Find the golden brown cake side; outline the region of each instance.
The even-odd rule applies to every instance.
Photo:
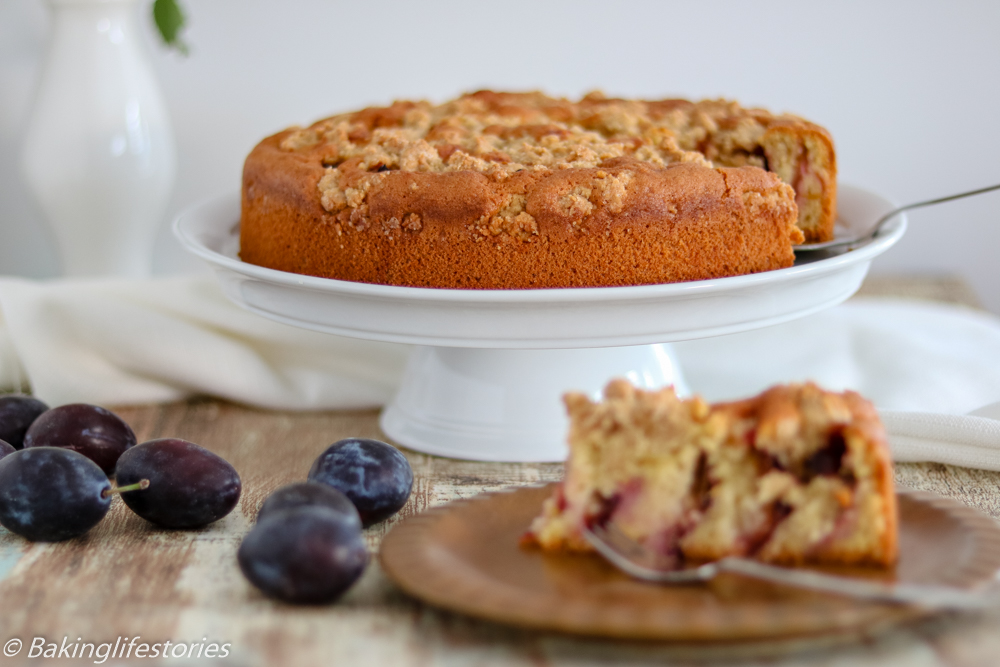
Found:
[[[591,166],[556,168],[538,166],[499,176],[472,170],[428,172],[378,169],[357,159],[326,169],[314,153],[281,149],[293,132],[283,132],[258,144],[245,163],[241,231],[241,259],[283,271],[355,281],[395,285],[485,289],[638,285],[731,276],[791,266],[795,259],[791,246],[803,238],[795,225],[797,212],[792,190],[774,175],[755,168],[715,169],[695,161],[656,165],[627,154],[602,160]]]
[[[635,389],[623,380],[609,383],[602,403],[574,393],[565,397],[571,421],[566,479],[529,529],[529,538],[547,549],[589,549],[579,531],[588,521],[612,521],[630,536],[672,559],[700,562],[735,554],[780,563],[892,564],[897,558],[896,506],[891,460],[883,429],[871,404],[853,392],[826,392],[812,384],[779,386],[747,401],[709,406],[699,399],[679,400],[670,388],[654,393]]]

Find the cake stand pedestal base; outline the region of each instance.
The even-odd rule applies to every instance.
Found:
[[[567,391],[581,391],[596,399],[609,379],[623,376],[642,389],[657,389],[671,384],[682,396],[688,392],[671,346],[664,344],[604,348],[521,350],[418,346],[411,356],[398,393],[381,415],[380,426],[389,437],[405,447],[430,454],[482,461],[563,461],[566,456],[567,417],[560,397]]]

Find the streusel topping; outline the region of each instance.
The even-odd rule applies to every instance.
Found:
[[[438,173],[465,171],[479,172],[499,181],[523,170],[542,172],[562,169],[598,167],[610,159],[627,157],[659,167],[681,162],[694,162],[712,166],[702,153],[679,147],[678,135],[689,145],[719,128],[707,111],[664,108],[664,104],[608,99],[594,93],[577,104],[536,93],[518,94],[476,93],[436,106],[426,102],[396,102],[391,106],[332,117],[288,134],[281,143],[282,150],[318,152],[327,170],[319,185],[323,207],[330,212],[361,206],[368,191],[390,171]],[[613,175],[599,194],[613,204],[623,191],[622,175]],[[591,207],[590,193],[578,193],[566,201],[568,207]],[[496,217],[507,226],[520,214],[517,201],[511,201],[507,213]]]

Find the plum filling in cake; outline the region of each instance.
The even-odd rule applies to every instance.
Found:
[[[685,509],[673,523],[660,528],[645,540],[645,546],[660,554],[665,564],[683,565],[685,558],[683,544],[685,538],[705,517],[712,505],[712,489],[718,482],[711,477],[707,453],[701,452],[693,474]],[[835,427],[827,437],[826,444],[796,466],[795,478],[801,486],[806,486],[817,476],[839,477],[847,487],[838,487],[838,503],[845,506],[837,514],[830,534],[820,542],[820,546],[837,536],[849,532],[857,515],[853,511],[853,496],[855,481],[852,473],[842,467],[846,444],[841,428]],[[761,507],[760,521],[747,527],[747,531],[737,535],[733,541],[731,555],[754,556],[767,544],[780,524],[796,509],[781,498]],[[583,515],[584,525],[604,525],[615,520],[620,508],[627,516],[629,506],[636,504],[644,484],[642,478],[634,478],[623,485],[622,490],[608,497],[596,494],[590,510]],[[776,457],[755,449],[751,443],[752,464],[759,478],[772,471],[784,472],[784,467]],[[560,492],[559,497],[563,510],[567,505],[565,495]],[[852,496],[848,500],[847,489]]]
[[[804,481],[808,481],[809,478],[819,475],[825,475],[840,474],[844,455],[846,451],[846,445],[842,431],[835,428],[828,437],[826,446],[818,450],[804,461],[804,466],[803,474],[808,477]]]
[[[776,387],[750,400],[710,406],[697,399],[681,400],[669,389],[656,392],[639,391],[623,380],[608,384],[603,402],[592,402],[585,396],[572,394],[565,397],[571,420],[566,479],[529,529],[530,539],[546,549],[590,549],[579,533],[582,525],[613,522],[617,528],[677,566],[735,555],[782,563],[813,562],[891,564],[896,558],[896,514],[891,463],[883,432],[871,405],[855,393],[828,393],[811,384]]]

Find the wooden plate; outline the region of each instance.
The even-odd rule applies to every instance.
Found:
[[[548,554],[534,548],[519,546],[518,540],[553,489],[549,486],[522,487],[450,503],[402,521],[382,541],[380,557],[383,569],[404,591],[431,604],[497,622],[538,629],[613,638],[670,640],[687,642],[736,641],[799,637],[882,628],[929,614],[925,609],[865,602],[760,583],[733,576],[720,577],[707,586],[662,586],[633,581],[593,554]],[[842,574],[969,587],[991,581],[1000,566],[1000,530],[991,518],[955,501],[924,492],[899,493],[901,559],[894,571],[840,570]]]

